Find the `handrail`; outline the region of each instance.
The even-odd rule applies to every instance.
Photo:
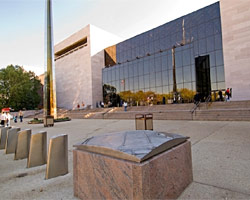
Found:
[[[197,104],[196,103],[192,110],[189,111],[193,114],[194,112],[199,106],[201,102],[200,100]]]
[[[205,102],[206,106],[206,110],[208,107],[208,103],[209,103],[211,99],[211,95],[210,95],[206,98]]]

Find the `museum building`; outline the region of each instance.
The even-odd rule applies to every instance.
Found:
[[[227,0],[221,0],[221,1],[196,11],[143,33],[112,46],[110,46],[99,52],[91,53],[91,43],[86,43],[90,49],[85,52],[75,52],[75,45],[83,40],[84,34],[77,33],[78,38],[72,36],[55,47],[56,70],[57,82],[57,93],[58,99],[62,96],[68,95],[72,91],[70,99],[58,100],[64,102],[57,104],[63,106],[68,105],[67,108],[74,108],[77,102],[85,101],[89,105],[95,107],[97,102],[105,100],[107,93],[111,92],[117,96],[122,92],[129,91],[134,94],[139,91],[146,92],[151,91],[157,94],[167,94],[174,99],[176,94],[180,95],[183,90],[190,91],[194,93],[198,92],[204,100],[209,96],[217,95],[218,91],[231,87],[232,95],[232,100],[250,100],[250,0],[241,1]],[[65,73],[71,75],[65,80],[61,80]],[[67,55],[67,48],[72,50],[71,55]],[[88,37],[94,42],[91,33]],[[65,85],[72,80],[73,84]],[[101,40],[107,40],[102,35]],[[88,84],[84,83],[88,79]],[[89,60],[87,64],[85,60]]]
[[[223,0],[172,21],[110,47],[105,49],[106,57],[112,58],[111,62],[105,62],[105,67],[102,71],[103,81],[104,93],[105,94],[112,90],[118,93],[125,91],[130,91],[134,93],[141,91],[145,92],[152,91],[158,94],[172,94],[172,99],[176,94],[181,95],[181,91],[184,89],[199,93],[204,100],[211,95],[217,98],[218,91],[230,88],[232,93],[232,100],[249,100],[250,96],[249,92],[250,84],[249,80],[246,76],[250,71],[248,62],[250,49],[249,38],[245,32],[249,30],[250,17],[249,19],[250,5],[249,1],[234,3],[236,2]],[[242,39],[242,43],[238,43],[237,38],[240,31],[239,26],[244,32]],[[236,65],[232,63],[237,62],[241,59],[241,65]],[[235,23],[234,19],[239,19]],[[232,46],[233,41],[236,45]],[[247,54],[244,50],[248,50]],[[247,89],[244,92],[243,88]],[[109,53],[116,52],[116,54]],[[224,61],[226,59],[226,66]]]
[[[59,43],[54,47],[55,61],[56,92],[57,98],[57,106],[60,108],[73,109],[77,109],[79,104],[81,109],[87,106],[94,107],[96,102],[102,100],[102,69],[104,65],[104,48],[114,44],[121,40],[120,38],[99,28],[92,25],[88,25]]]

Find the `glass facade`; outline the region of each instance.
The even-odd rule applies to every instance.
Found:
[[[172,94],[186,89],[195,93],[200,89],[199,82],[203,82],[200,77],[205,77],[198,75],[197,71],[211,74],[205,78],[207,79],[205,88],[209,88],[209,92],[225,89],[224,65],[223,56],[221,27],[221,23],[219,3],[216,3],[165,24],[129,39],[114,46],[115,50],[115,55],[111,55],[115,61],[113,65],[106,65],[102,73],[104,90],[107,86],[112,89],[117,94],[125,91],[129,91],[133,93],[140,91],[146,92],[151,91],[157,94]],[[200,62],[197,61],[199,57],[206,57],[206,66]],[[205,66],[206,70],[200,70],[198,69]],[[104,98],[106,92],[104,91]]]

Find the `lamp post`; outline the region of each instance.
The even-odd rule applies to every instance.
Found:
[[[46,19],[45,24],[46,22],[45,31],[45,69],[44,76],[45,80],[44,81],[44,126],[53,126],[54,122],[54,118],[57,118],[56,100],[56,96],[55,75],[54,63],[53,36],[53,32],[52,15],[52,11],[51,0],[46,0]]]

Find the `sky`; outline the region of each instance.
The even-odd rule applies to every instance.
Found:
[[[53,20],[54,44],[58,43],[87,25],[91,24],[116,35],[120,37],[124,40],[168,22],[218,1],[219,0],[52,0]],[[16,65],[23,66],[25,70],[29,70],[35,72],[38,76],[44,72],[44,44],[45,22],[45,0],[0,0],[0,68],[4,68],[11,64]]]

